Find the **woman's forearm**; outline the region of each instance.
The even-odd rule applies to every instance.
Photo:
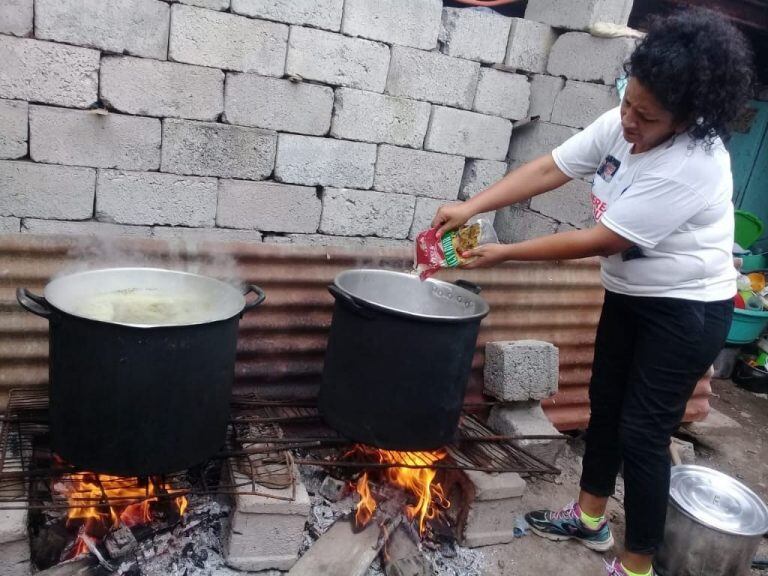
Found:
[[[503,246],[504,254],[504,260],[529,261],[561,260],[576,259],[594,256],[606,256],[622,252],[634,245],[632,243],[602,225],[598,225],[592,229],[571,231],[532,239],[518,243]]]

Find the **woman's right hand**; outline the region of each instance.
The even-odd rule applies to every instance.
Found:
[[[431,226],[433,228],[438,228],[436,236],[439,240],[445,232],[456,229],[466,223],[474,214],[468,207],[466,203],[462,202],[456,202],[440,207],[433,220]]]

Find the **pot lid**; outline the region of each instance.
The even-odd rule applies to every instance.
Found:
[[[670,488],[670,497],[673,504],[683,512],[705,526],[728,534],[746,536],[758,536],[768,532],[768,508],[754,492],[738,481],[725,474],[705,467],[693,465],[680,465],[672,468]]]

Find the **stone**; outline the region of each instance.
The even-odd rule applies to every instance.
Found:
[[[635,47],[636,40],[628,38],[598,38],[582,32],[569,32],[559,37],[552,48],[547,67],[547,74],[554,76],[564,76],[571,80],[577,80],[589,82],[600,82],[613,86],[616,80],[624,75],[623,65]]]
[[[90,218],[93,214],[93,208],[95,189],[96,171],[89,168],[55,166],[22,161],[0,161],[0,215],[7,216],[76,220]]]
[[[353,236],[355,237],[317,234],[288,234],[284,235],[268,235],[264,237],[264,242],[274,244],[291,244],[321,247],[331,247],[348,248],[351,250],[356,250],[361,247],[390,249],[395,248],[409,248],[412,252],[412,241],[404,239],[397,239]]]
[[[681,464],[688,465],[696,464],[696,457],[694,445],[693,443],[674,437],[672,437],[671,442],[672,447],[680,458]]]
[[[435,103],[467,109],[471,108],[475,93],[480,69],[479,63],[452,57],[435,52],[429,52],[395,45],[392,49],[392,59],[386,85],[387,94],[418,100],[424,100]]]
[[[31,554],[27,529],[27,510],[0,510],[0,573],[4,576],[27,576],[32,575]]]
[[[85,111],[39,106],[29,106],[30,156],[35,162],[139,170],[154,170],[160,167],[161,126],[159,119],[115,114],[99,114],[93,111]]]
[[[509,160],[525,163],[547,154],[551,154],[552,150],[578,132],[576,129],[539,121],[515,129],[512,135],[509,150]]]
[[[526,76],[483,67],[480,72],[477,90],[473,105],[473,110],[487,115],[498,116],[512,120],[518,120],[527,117],[530,100],[530,85]]]
[[[512,132],[512,125],[510,120],[447,107],[435,106],[432,111],[432,116],[424,146],[426,150],[489,160],[505,160]]]
[[[281,77],[284,72],[289,27],[287,25],[177,4],[172,7],[169,49],[169,58],[176,61],[229,70],[258,73],[264,75]]]
[[[416,238],[418,234],[431,228],[431,224],[439,208],[447,203],[445,200],[430,198],[418,197],[416,201],[413,221],[408,238],[412,240]]]
[[[318,539],[289,572],[287,576],[318,576],[322,574],[337,576],[365,576],[368,572],[369,567],[379,553],[385,541],[381,536],[382,528],[374,521],[361,530],[356,530],[354,519],[343,519],[337,521]]]
[[[124,225],[93,221],[65,221],[25,218],[22,222],[21,233],[69,236],[105,237],[139,237],[150,238],[152,228],[145,226]]]
[[[283,132],[289,132],[312,135],[326,135],[330,129],[334,98],[333,88],[304,82],[295,82],[251,74],[228,73],[224,98],[225,120],[233,124],[258,127]]]
[[[623,25],[627,25],[633,5],[633,0],[570,0],[566,2],[559,0],[528,0],[525,15],[525,19],[542,22],[555,27],[573,30],[585,30],[597,23],[609,23]]]
[[[327,500],[331,502],[337,502],[343,498],[348,492],[349,487],[347,482],[337,479],[330,475],[327,475],[323,481],[319,491],[322,496]]]
[[[380,191],[431,197],[448,201],[457,199],[464,166],[464,157],[403,148],[385,145],[379,147],[375,173],[374,188]]]
[[[545,72],[550,51],[557,37],[556,33],[550,26],[527,19],[519,18],[512,18],[506,52],[503,63],[504,68],[536,73],[541,73]]]
[[[514,243],[555,233],[559,225],[557,221],[532,211],[522,205],[513,205],[497,211],[494,226],[501,243]]]
[[[406,46],[428,50],[435,49],[440,28],[442,5],[441,0],[389,0],[385,2],[378,0],[345,0],[341,31],[346,35],[355,36],[381,41],[389,44]]]
[[[575,179],[556,189],[533,197],[530,202],[530,209],[543,215],[553,218],[559,222],[569,224],[579,229],[589,228],[595,224],[591,199],[591,184],[577,179]]]
[[[108,170],[100,170],[97,181],[96,204],[96,217],[101,221],[122,224],[151,225],[158,224],[209,227],[213,226],[215,221],[217,194],[217,184],[214,178],[181,177],[173,174],[164,174],[148,172],[131,172]]]
[[[552,123],[578,128],[583,128],[589,125],[607,111],[619,106],[620,100],[616,87],[600,85],[569,80],[565,84],[565,88],[556,95],[551,118]]]
[[[501,435],[510,436],[562,436],[552,424],[543,411],[539,402],[522,402],[507,406],[496,406],[492,408],[488,420],[488,426]],[[565,446],[565,441],[560,439],[547,440],[543,439],[532,439],[530,440],[518,440],[514,442],[525,450],[546,462],[554,463]]]
[[[31,36],[33,29],[33,17],[34,13],[33,4],[33,0],[4,0],[0,7],[0,33],[18,36]]]
[[[473,501],[489,501],[522,497],[525,491],[526,486],[526,482],[519,474],[511,472],[503,473],[492,473],[470,470],[463,472],[471,483],[474,489]]]
[[[481,8],[444,8],[442,16],[442,25],[439,38],[441,52],[450,56],[492,64],[500,63],[504,60],[510,29],[511,19],[493,11],[488,11]]]
[[[216,222],[219,227],[298,233],[314,233],[318,229],[322,207],[315,188],[266,182],[249,182],[234,180],[221,180],[219,184],[218,204]]]
[[[223,242],[232,242],[253,244],[262,242],[262,233],[252,230],[239,230],[219,228],[193,228],[178,226],[153,226],[151,230],[152,237],[169,241],[181,242],[187,247],[191,244],[200,243]]]
[[[406,195],[360,190],[325,188],[323,192],[323,208],[319,232],[323,233],[348,236],[375,236],[393,238],[406,238],[410,230],[415,206],[415,197]]]
[[[247,16],[290,24],[325,29],[336,32],[340,30],[344,0],[232,0],[232,12]]]
[[[14,217],[0,216],[0,234],[4,234],[17,233],[21,231],[21,219]]]
[[[128,57],[103,57],[102,62],[100,88],[101,99],[109,108],[136,115],[183,118],[215,121],[224,109],[224,73],[214,69],[170,62]]]
[[[330,32],[299,27],[291,27],[285,74],[337,86],[344,86],[377,92],[383,92],[386,84],[390,58],[390,48],[383,44],[357,38],[353,38]]]
[[[484,392],[501,401],[510,402],[545,399],[555,394],[558,388],[559,366],[559,355],[558,348],[547,342],[532,340],[490,342],[486,344],[485,353],[484,384]]]
[[[35,0],[35,36],[39,39],[44,39],[94,48],[110,52],[164,60],[167,56],[170,9],[167,3],[155,0]]]
[[[275,132],[254,128],[212,123],[167,119],[163,121],[162,171],[177,174],[184,174],[255,180],[264,179],[271,175],[275,164],[277,137]]]
[[[95,50],[29,39],[22,39],[5,36],[0,36],[0,60],[3,64],[0,68],[0,98],[16,99],[72,107],[85,108],[95,103],[97,99],[99,52]]]
[[[336,89],[334,112],[331,128],[331,136],[342,139],[391,144],[421,149],[426,134],[431,108],[428,103],[399,98],[376,93],[345,88]]]
[[[0,100],[0,158],[5,159],[11,159],[20,158],[27,155],[28,147],[28,103],[22,101],[4,100]]]
[[[534,74],[530,84],[531,91],[530,98],[529,117],[538,117],[541,122],[551,122],[552,114],[557,96],[561,92],[565,85],[565,80],[559,77],[549,76],[542,74]]]
[[[316,186],[350,187],[364,189],[372,188],[374,178],[374,168],[376,160],[376,145],[372,144],[289,134],[279,134],[275,171],[275,179],[282,182]]]

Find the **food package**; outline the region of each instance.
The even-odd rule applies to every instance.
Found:
[[[455,230],[446,232],[439,240],[436,235],[437,229],[433,228],[422,232],[416,237],[414,256],[414,271],[418,273],[421,279],[425,280],[441,269],[458,267],[468,262],[461,254],[478,246],[489,243],[498,243],[498,238],[492,225],[489,221],[482,218],[478,218]]]

